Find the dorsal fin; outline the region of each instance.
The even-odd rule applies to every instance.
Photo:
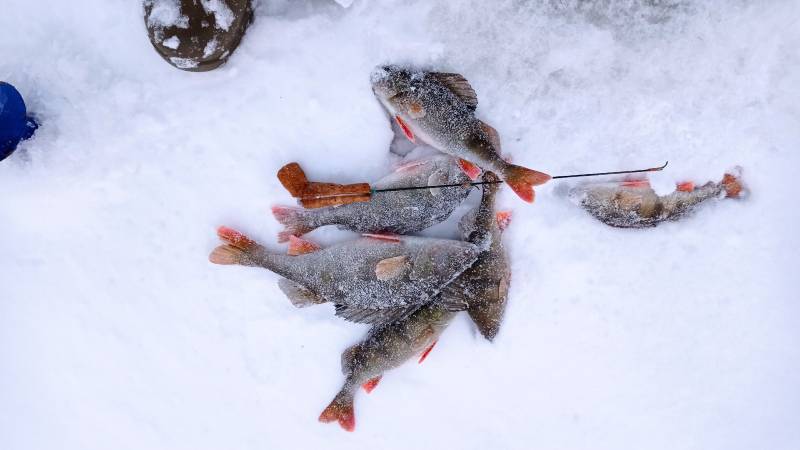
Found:
[[[404,307],[381,309],[360,308],[356,306],[352,306],[335,304],[335,315],[351,322],[373,324],[375,325],[393,322],[407,317],[420,308],[420,305],[415,305]]]
[[[475,110],[478,104],[478,100],[475,92],[467,80],[462,75],[455,73],[448,73],[432,72],[431,75],[438,81],[447,87],[467,105],[470,109]]]
[[[409,267],[408,261],[408,257],[404,255],[383,259],[376,264],[375,271],[376,278],[381,281],[390,280],[401,276],[406,272]]]
[[[500,153],[501,149],[501,145],[500,138],[499,134],[496,129],[482,121],[479,121],[481,127],[488,137],[489,141],[493,146],[496,152]]]

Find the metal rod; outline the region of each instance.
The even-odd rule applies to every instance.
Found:
[[[581,174],[565,175],[556,176],[550,177],[553,179],[561,179],[568,178],[585,177],[620,174],[625,174],[647,172],[662,171],[668,164],[668,160],[663,166],[637,170],[619,171],[592,173]]]
[[[390,192],[423,189],[428,189],[450,187],[455,187],[474,186],[486,184],[492,184],[501,183],[504,181],[498,180],[500,181],[483,182],[485,181],[457,184],[446,184],[426,186],[418,186],[378,189],[371,189],[371,193]],[[664,165],[657,167],[633,170],[592,173],[565,175],[554,176],[550,179],[559,179],[583,177],[624,174],[661,171],[668,165],[668,160]]]

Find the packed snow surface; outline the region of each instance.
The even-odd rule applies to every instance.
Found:
[[[800,330],[796,172],[800,164],[800,4],[796,0],[711,2],[620,0],[531,2],[493,1],[356,0],[348,9],[324,0],[261,0],[248,35],[226,66],[209,73],[185,73],[167,65],[152,49],[143,23],[141,2],[130,0],[3,0],[0,16],[0,78],[16,85],[43,126],[0,166],[0,448],[9,450],[373,448],[666,449],[800,449]],[[269,205],[291,201],[274,176],[281,165],[298,160],[312,180],[344,182],[372,181],[386,175],[398,160],[387,151],[393,136],[386,116],[370,89],[369,72],[383,63],[408,63],[465,75],[479,96],[478,117],[496,127],[514,163],[555,174],[670,165],[651,179],[664,192],[683,180],[716,180],[737,163],[752,194],[745,201],[708,202],[689,218],[646,230],[621,230],[605,226],[566,199],[563,181],[539,187],[535,205],[526,205],[504,188],[499,206],[514,209],[513,221],[504,236],[513,274],[506,320],[494,344],[483,341],[461,313],[422,366],[412,363],[387,374],[372,395],[357,395],[355,434],[316,421],[341,384],[340,353],[367,330],[333,317],[331,305],[296,310],[278,290],[277,276],[262,269],[212,266],[206,257],[216,244],[215,226],[229,224],[282,253]],[[455,221],[478,201],[475,193],[448,221],[426,232],[432,236],[456,236]],[[355,235],[328,226],[308,236],[326,245]],[[178,21],[176,11],[165,9],[159,20]]]

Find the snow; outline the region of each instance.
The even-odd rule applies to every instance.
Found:
[[[468,0],[355,2],[347,9],[323,0],[261,1],[247,38],[225,66],[211,73],[182,73],[162,61],[148,41],[139,1],[89,0],[81,2],[5,0],[0,18],[0,78],[16,85],[43,126],[0,166],[0,362],[0,448],[13,449],[483,448],[568,449],[795,449],[800,447],[798,249],[794,172],[800,161],[800,5],[795,1],[672,2],[660,8],[629,0],[534,2]],[[242,230],[279,252],[286,249],[273,241],[281,227],[269,215],[269,205],[290,200],[273,175],[282,164],[298,160],[311,179],[348,183],[379,179],[391,169],[389,122],[369,88],[369,72],[384,62],[419,64],[464,74],[479,95],[478,115],[497,129],[513,162],[554,174],[671,164],[652,178],[654,186],[716,179],[737,163],[752,194],[744,201],[710,202],[691,217],[644,231],[606,228],[563,197],[557,181],[538,188],[536,205],[525,205],[505,188],[498,201],[515,212],[504,237],[513,271],[506,321],[493,345],[479,339],[465,315],[459,315],[422,366],[412,363],[387,374],[372,395],[357,395],[355,434],[316,421],[341,384],[340,353],[367,329],[333,318],[331,306],[295,310],[278,289],[276,275],[257,269],[211,266],[206,257],[217,242],[213,229],[222,223]],[[458,218],[478,201],[475,195],[446,222],[427,234],[452,237]],[[326,245],[354,237],[328,226],[308,236]]]
[[[172,37],[163,41],[162,44],[166,47],[173,49],[177,49],[179,47],[180,43],[180,39],[176,36],[172,36]]]
[[[188,28],[189,24],[189,20],[187,16],[181,14],[180,4],[179,0],[145,0],[144,5],[152,5],[153,8],[148,20],[151,26],[155,25],[163,28],[175,26],[182,28]]]
[[[201,0],[201,3],[205,11],[213,14],[217,28],[227,31],[230,27],[234,20],[234,15],[230,8],[221,0]]]

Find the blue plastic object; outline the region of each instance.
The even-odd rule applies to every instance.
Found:
[[[4,82],[0,82],[0,162],[12,154],[21,140],[30,138],[38,127],[38,125],[34,119],[27,116],[27,112],[25,104],[21,95],[12,85]]]

